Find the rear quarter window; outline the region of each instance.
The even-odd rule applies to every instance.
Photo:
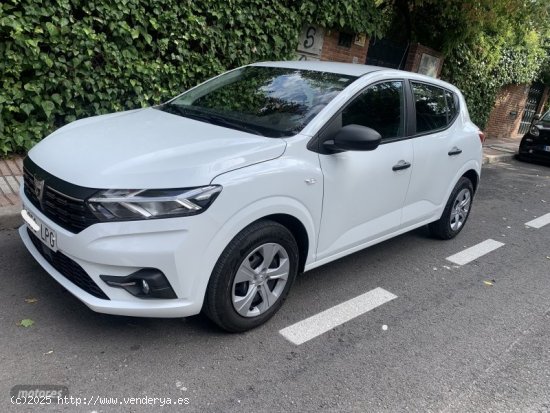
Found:
[[[459,109],[458,100],[458,96],[454,93],[449,91],[445,91],[446,101],[447,99],[448,113],[448,123],[450,124],[455,119],[458,114]]]
[[[416,129],[416,133],[427,133],[445,128],[453,122],[457,115],[459,110],[458,96],[454,93],[450,91],[437,86],[421,83],[412,82],[412,89],[415,103]]]

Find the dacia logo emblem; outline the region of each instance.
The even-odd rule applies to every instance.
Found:
[[[41,180],[38,176],[34,176],[34,194],[37,198],[40,203],[41,205],[42,203],[44,191],[44,180]]]

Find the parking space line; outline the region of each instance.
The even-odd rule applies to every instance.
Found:
[[[538,229],[550,223],[550,213],[549,213],[530,221],[524,224],[527,226]]]
[[[381,288],[376,288],[368,292],[330,308],[306,319],[296,323],[279,331],[281,335],[294,344],[299,345],[304,343],[332,329],[377,307],[398,297],[397,296]]]
[[[445,259],[458,265],[464,265],[505,245],[504,243],[490,239],[488,239],[480,243],[458,253],[448,257]]]

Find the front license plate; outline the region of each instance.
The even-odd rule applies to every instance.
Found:
[[[550,146],[548,145],[544,146],[543,145],[543,150],[549,152],[550,152]]]
[[[37,218],[29,211],[29,210],[25,209],[22,211],[22,215],[28,227],[47,247],[53,251],[57,251],[57,236],[56,232],[41,221]]]

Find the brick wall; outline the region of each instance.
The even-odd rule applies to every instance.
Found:
[[[404,70],[414,72],[418,72],[422,58],[423,53],[432,56],[439,58],[439,64],[437,70],[437,78],[439,78],[443,64],[443,57],[442,53],[418,43],[414,43],[410,45],[405,65]]]
[[[519,127],[528,95],[529,89],[529,85],[509,85],[502,88],[498,95],[494,106],[490,114],[488,123],[485,129],[486,136],[491,139],[514,138],[519,137],[517,132]]]
[[[369,43],[369,39],[367,38],[364,46],[356,45],[352,39],[351,46],[349,48],[338,45],[340,33],[335,30],[327,30],[324,37],[321,55],[321,61],[330,61],[365,64]]]

